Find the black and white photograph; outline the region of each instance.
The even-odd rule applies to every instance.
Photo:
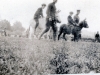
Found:
[[[71,75],[100,75],[100,0],[0,0],[0,75]]]

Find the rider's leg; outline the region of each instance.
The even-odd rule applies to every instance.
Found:
[[[39,39],[41,39],[41,38],[45,33],[49,31],[51,23],[52,22],[48,20],[50,19],[46,19],[46,28],[45,29],[40,36]]]

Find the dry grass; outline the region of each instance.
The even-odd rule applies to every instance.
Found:
[[[8,38],[2,37],[4,38],[0,38],[0,71],[0,75],[46,75],[51,73],[56,74],[54,73],[63,74],[67,73],[69,74],[76,73],[74,74],[81,73],[87,73],[91,71],[91,70],[95,70],[96,72],[100,72],[100,45],[99,43],[85,42],[68,42],[62,41],[56,42],[45,40],[32,40],[20,38]]]

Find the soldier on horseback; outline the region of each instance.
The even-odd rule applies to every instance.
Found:
[[[38,8],[38,9],[35,14],[34,17],[34,19],[36,23],[34,31],[34,35],[37,27],[38,27],[39,23],[39,18],[43,17],[41,18],[45,17],[43,15],[43,10],[46,6],[46,4],[42,4],[42,7]]]
[[[75,25],[76,27],[76,24],[73,19],[72,17],[73,13],[74,12],[70,12],[70,14],[67,19],[68,19],[68,24],[69,28],[71,31],[72,33],[72,29],[74,28]]]
[[[80,12],[80,10],[77,10],[77,13],[74,17],[74,22],[78,25],[80,20],[79,16]]]
[[[68,25],[75,25],[75,23],[72,17],[73,13],[74,12],[70,12],[70,14],[67,19],[68,19]]]
[[[75,16],[74,17],[74,22],[75,22],[77,26],[79,26],[80,18],[79,19],[80,10],[77,10],[77,12]],[[81,35],[81,30],[79,33],[80,37]]]

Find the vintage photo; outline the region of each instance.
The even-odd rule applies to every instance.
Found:
[[[100,75],[100,0],[0,0],[0,75],[56,75],[60,75],[79,74],[90,74],[91,72],[91,75],[96,74]]]

